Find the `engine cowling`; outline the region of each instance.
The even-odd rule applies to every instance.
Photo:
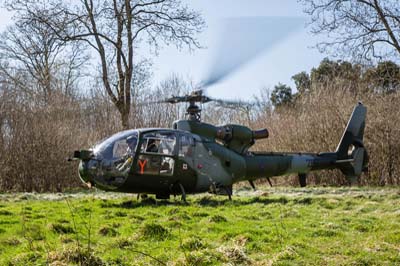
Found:
[[[246,153],[249,148],[255,143],[255,140],[269,138],[269,133],[266,128],[258,130],[252,130],[246,126],[231,124],[220,126],[214,126],[210,124],[193,121],[185,120],[181,120],[174,123],[173,128],[193,132],[191,133],[197,134],[207,139],[211,139],[219,141],[228,148],[238,153],[242,154]]]
[[[216,138],[220,140],[229,148],[237,152],[242,154],[246,152],[255,142],[255,140],[260,139],[268,138],[269,134],[268,130],[266,128],[258,130],[251,130],[250,128],[240,125],[228,124],[230,125],[225,125],[217,128],[217,133]]]

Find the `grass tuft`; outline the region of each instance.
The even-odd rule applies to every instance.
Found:
[[[199,250],[205,248],[205,244],[203,242],[201,238],[197,237],[190,237],[192,238],[185,239],[182,244],[182,248],[183,248],[190,251]]]
[[[125,208],[133,208],[135,206],[135,202],[131,200],[127,200],[129,201],[123,201],[120,205],[120,207]]]
[[[34,265],[38,264],[36,263],[41,257],[41,255],[37,252],[28,252],[26,253],[22,253],[15,255],[15,257],[11,259],[8,263],[9,266],[13,266],[30,265]]]
[[[251,261],[249,257],[247,256],[245,248],[242,246],[237,245],[234,245],[230,246],[222,246],[217,249],[218,253],[219,251],[223,256],[226,262],[232,263],[234,265],[250,265]]]
[[[9,216],[13,215],[13,213],[7,210],[0,210],[0,215],[5,216]]]
[[[136,220],[136,222],[141,222],[145,220],[146,218],[140,215],[134,214],[130,214],[128,217],[132,219]]]
[[[170,232],[165,228],[161,225],[156,223],[146,223],[141,229],[141,234],[144,239],[148,239],[157,240],[161,241],[166,239],[170,236]]]
[[[94,255],[93,251],[85,249],[80,248],[76,246],[66,246],[62,251],[58,252],[51,252],[48,257],[48,259],[53,265],[57,265],[57,263],[65,263],[83,266],[102,266],[106,264],[98,257]]]
[[[294,199],[294,203],[297,204],[309,205],[313,203],[313,199],[309,197],[305,197],[305,198]]]
[[[133,239],[124,237],[120,238],[117,238],[114,243],[113,245],[114,245],[121,249],[126,249],[131,247],[134,246],[134,242]]]
[[[61,235],[59,238],[60,242],[64,244],[66,244],[74,242],[74,239],[69,236],[65,235]]]
[[[206,212],[198,211],[195,212],[191,215],[194,217],[208,217],[210,214]]]
[[[210,251],[203,250],[201,251],[197,250],[188,253],[183,260],[178,260],[176,264],[176,265],[183,266],[201,266],[216,265],[219,260],[217,256]]]
[[[125,212],[120,211],[116,211],[115,213],[115,217],[126,217],[127,215],[127,213]]]
[[[10,238],[2,240],[1,243],[2,244],[10,246],[16,246],[21,244],[21,242],[18,238],[14,237],[10,237]]]
[[[227,220],[224,216],[220,215],[215,215],[211,217],[210,217],[209,221],[212,222],[216,223],[227,222]]]
[[[98,233],[102,236],[114,237],[118,235],[118,231],[112,227],[106,226],[104,226],[99,229]]]
[[[201,198],[196,202],[200,205],[203,206],[217,206],[222,204],[226,201],[220,201],[216,199],[214,198],[216,197],[208,196],[208,195]]]
[[[43,230],[42,226],[41,226],[37,224],[28,224],[30,225],[26,225],[20,232],[21,235],[26,238],[32,240],[37,241],[44,240],[45,238],[45,234]]]
[[[311,235],[313,237],[333,237],[338,235],[338,232],[334,230],[326,229],[319,229],[317,230],[312,232]]]
[[[50,230],[54,232],[54,233],[61,234],[70,234],[75,232],[73,228],[71,226],[59,223],[53,223],[48,226]]]

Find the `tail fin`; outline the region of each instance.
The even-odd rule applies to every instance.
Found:
[[[358,175],[359,177],[362,172],[367,170],[368,156],[365,148],[363,142],[363,138],[365,126],[365,121],[367,109],[360,101],[356,107],[355,107],[336,151],[338,167],[346,177],[352,184],[356,183]]]

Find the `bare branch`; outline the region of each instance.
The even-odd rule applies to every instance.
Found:
[[[310,15],[311,32],[315,34],[327,34],[327,41],[319,43],[317,46],[322,52],[326,52],[335,56],[350,57],[357,58],[362,57],[368,60],[375,58],[389,57],[395,54],[400,55],[399,33],[400,29],[400,2],[393,0],[321,0],[300,0],[306,7],[305,12]]]

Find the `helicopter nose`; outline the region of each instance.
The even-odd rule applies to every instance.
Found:
[[[97,169],[95,160],[91,160],[85,161],[87,160],[82,160],[79,165],[79,174],[80,178],[84,184],[85,183],[88,187],[92,187],[95,183],[94,181],[95,179],[95,172]]]

